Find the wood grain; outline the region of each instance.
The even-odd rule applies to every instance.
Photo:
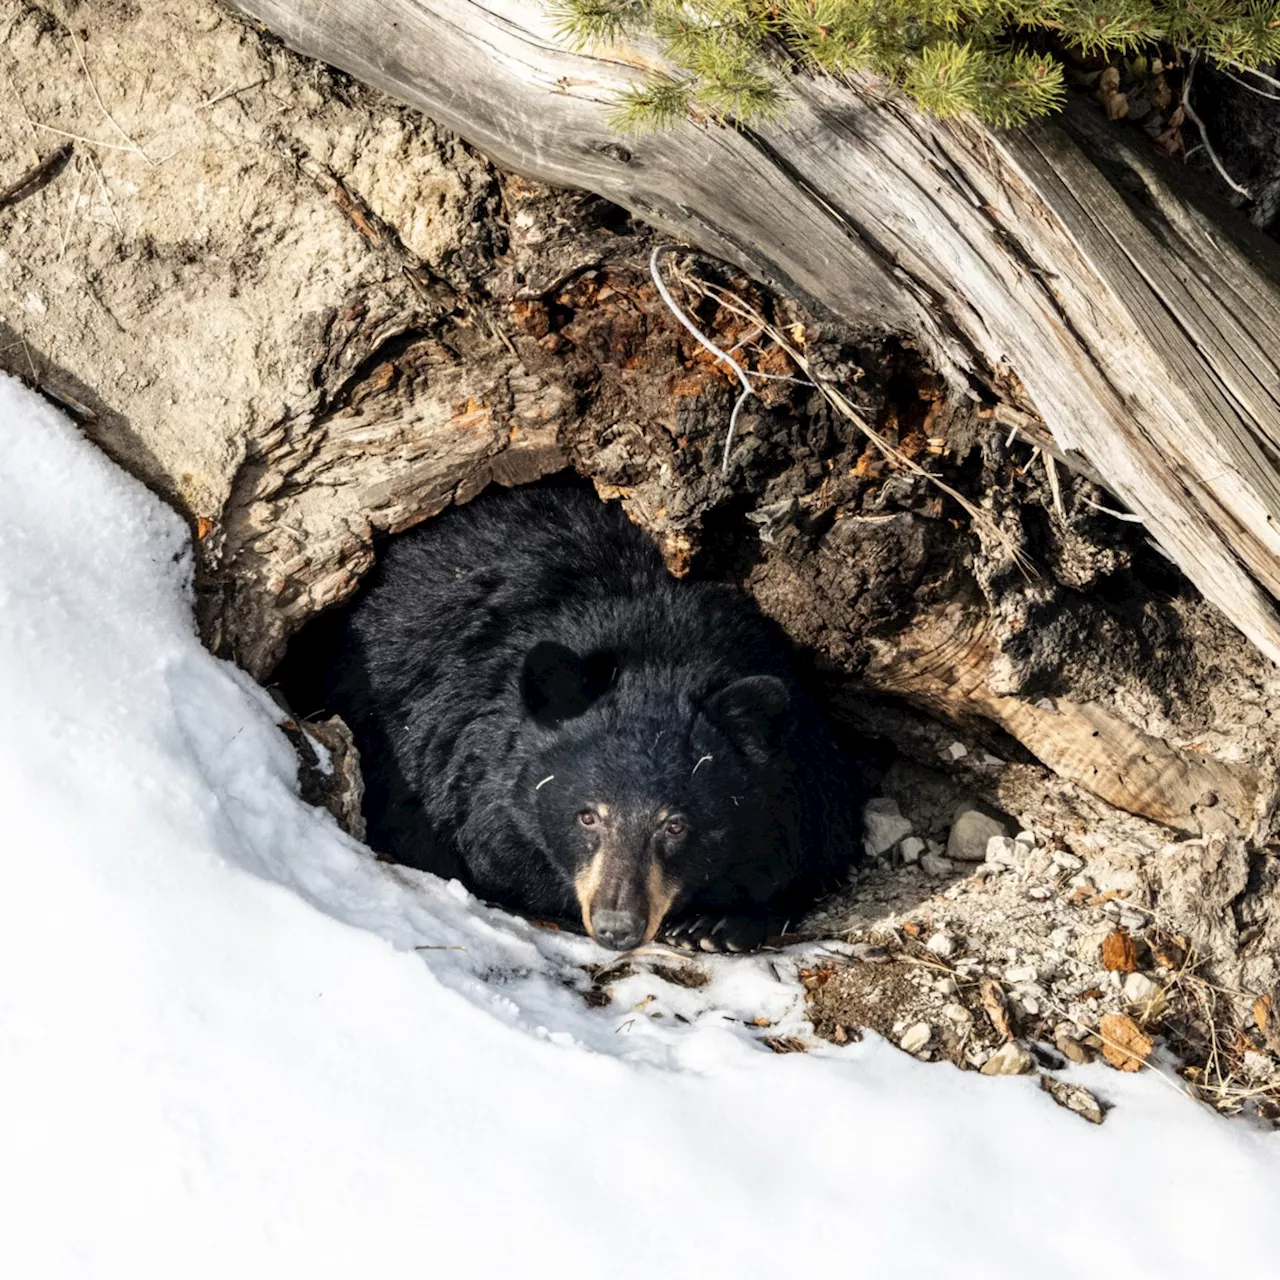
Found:
[[[1135,513],[1191,580],[1272,659],[1280,662],[1280,476],[1280,272],[1276,248],[1222,208],[1207,216],[1204,199],[1187,199],[1179,173],[1078,106],[1057,123],[999,135],[969,124],[931,121],[873,84],[796,78],[787,117],[767,129],[734,131],[690,122],[661,135],[622,139],[606,125],[608,98],[658,58],[648,46],[572,53],[559,42],[543,6],[509,0],[240,0],[236,6],[291,44],[421,108],[505,165],[545,181],[595,190],[665,230],[865,329],[901,333],[920,343],[953,386],[1018,380],[1064,453],[1081,457]]]

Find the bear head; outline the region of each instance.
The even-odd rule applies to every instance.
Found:
[[[625,950],[652,940],[672,913],[705,891],[763,901],[796,856],[795,821],[786,800],[788,774],[782,752],[792,698],[787,683],[774,675],[715,676],[691,667],[620,663],[609,654],[583,654],[545,640],[532,647],[522,664],[521,689],[527,732],[525,758],[516,783],[517,804],[525,816],[526,833],[563,877],[589,934],[610,949]],[[765,867],[753,887],[751,867]]]

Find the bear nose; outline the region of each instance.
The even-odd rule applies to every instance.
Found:
[[[594,938],[607,948],[619,951],[629,950],[639,944],[643,938],[647,921],[639,915],[626,911],[603,909],[593,913],[591,921]]]

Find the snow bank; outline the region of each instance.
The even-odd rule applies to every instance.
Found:
[[[802,997],[787,965],[754,958],[708,962],[712,984],[690,991],[644,975],[625,980],[612,1007],[591,1011],[570,985],[579,962],[606,958],[587,941],[541,932],[478,904],[456,886],[380,864],[294,793],[294,762],[269,699],[237,670],[203,651],[190,623],[189,552],[184,527],[166,508],[82,441],[67,420],[12,380],[0,379],[0,1165],[4,1187],[0,1271],[11,1277],[441,1275],[773,1276],[781,1274],[1052,1276],[1217,1274],[1236,1241],[1260,1241],[1280,1184],[1280,1140],[1205,1113],[1159,1077],[1089,1069],[1074,1076],[1117,1106],[1099,1130],[1059,1108],[1028,1079],[990,1079],[918,1063],[878,1040],[779,1057],[745,1021],[762,1014],[803,1035]]]

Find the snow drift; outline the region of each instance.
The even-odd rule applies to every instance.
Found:
[[[240,672],[203,650],[192,626],[188,536],[179,518],[82,440],[60,413],[10,379],[0,379],[0,1168],[4,1183],[0,1270],[14,1277],[440,1274],[767,1276],[789,1269],[871,1275],[1056,1276],[1214,1274],[1239,1241],[1259,1241],[1280,1184],[1280,1138],[1205,1112],[1151,1071],[1129,1078],[1096,1066],[1073,1076],[1117,1106],[1100,1129],[1060,1109],[1027,1078],[993,1079],[919,1063],[879,1040],[777,1057],[749,1021],[763,1014],[784,1034],[805,1035],[802,993],[788,957],[704,960],[712,983],[692,991],[644,974],[625,979],[611,1008],[585,1006],[579,965],[607,958],[588,941],[542,932],[473,901],[460,887],[382,864],[294,793],[295,762],[270,699]]]

